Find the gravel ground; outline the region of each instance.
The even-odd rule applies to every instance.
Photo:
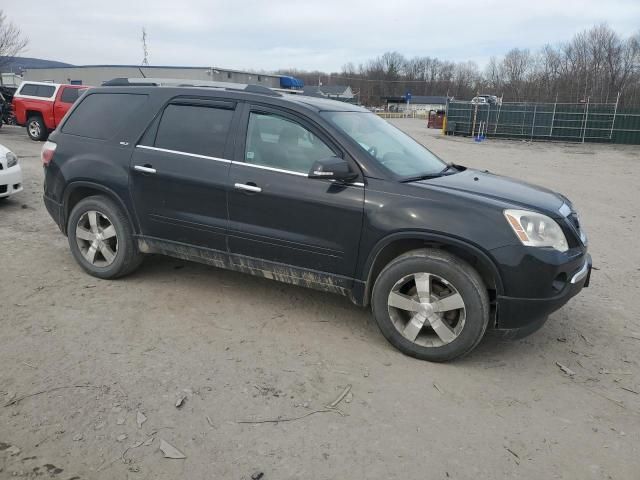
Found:
[[[452,364],[431,364],[407,358],[386,343],[366,310],[354,306],[345,298],[168,258],[150,257],[136,274],[117,281],[102,281],[85,275],[73,261],[66,240],[48,216],[41,201],[42,170],[38,156],[40,144],[29,141],[23,129],[2,127],[0,141],[21,156],[26,190],[0,205],[0,478],[114,479],[241,478],[288,479],[410,479],[499,479],[504,478],[637,479],[640,466],[640,287],[639,210],[640,147],[488,141],[481,144],[462,138],[445,138],[415,120],[400,120],[395,123],[447,160],[517,177],[562,191],[577,204],[590,239],[595,268],[591,286],[552,317],[543,329],[522,341],[504,342],[488,336],[472,354]],[[181,451],[186,459],[162,458],[162,440]],[[349,384],[352,388],[335,411],[326,408]],[[277,423],[241,423],[241,421],[287,419]],[[556,365],[556,361],[576,373],[570,377]]]

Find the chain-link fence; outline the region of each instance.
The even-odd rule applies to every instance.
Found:
[[[620,110],[617,103],[523,103],[477,104],[459,101],[450,101],[447,105],[447,121],[445,129],[447,134],[511,138],[524,138],[534,140],[546,140],[640,144],[640,110]]]

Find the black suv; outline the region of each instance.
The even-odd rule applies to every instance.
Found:
[[[571,203],[560,194],[508,178],[443,162],[419,143],[366,109],[340,102],[283,93],[256,86],[145,79],[117,79],[84,94],[43,147],[42,158],[45,168],[44,199],[47,209],[68,239],[72,255],[87,273],[107,280],[128,274],[139,266],[145,253],[159,253],[348,296],[356,305],[370,306],[381,331],[391,344],[408,355],[433,361],[446,361],[465,354],[477,345],[489,327],[515,338],[535,331],[555,311],[588,284],[591,268],[586,239]]]

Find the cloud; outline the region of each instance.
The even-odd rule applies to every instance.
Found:
[[[390,49],[408,55],[435,56],[451,60],[474,60],[482,65],[490,55],[499,55],[514,47],[537,49],[545,44],[568,40],[576,33],[595,24],[605,22],[624,36],[636,33],[640,24],[640,2],[633,0],[608,1],[594,0],[540,0],[536,1],[492,0],[484,2],[453,0],[446,1],[394,0],[348,1],[344,0],[260,1],[255,0],[215,1],[200,0],[137,2],[118,0],[85,4],[63,0],[55,2],[16,2],[4,8],[6,14],[31,38],[27,55],[79,64],[139,64],[142,58],[141,28],[147,28],[151,64],[160,65],[210,65],[240,69],[273,70],[290,67],[335,71],[348,62],[359,63]]]

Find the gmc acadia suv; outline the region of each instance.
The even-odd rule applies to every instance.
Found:
[[[45,171],[44,199],[47,209],[68,239],[73,257],[88,274],[109,280],[135,271],[146,253],[159,253],[348,296],[356,305],[369,306],[387,341],[406,354],[431,361],[447,361],[470,352],[480,341],[488,327],[515,338],[532,332],[589,282],[591,263],[585,236],[571,202],[560,194],[516,180],[443,162],[420,144],[371,112],[345,103],[276,92],[259,86],[155,79],[113,79],[104,87],[88,90],[46,142],[41,153]]]

